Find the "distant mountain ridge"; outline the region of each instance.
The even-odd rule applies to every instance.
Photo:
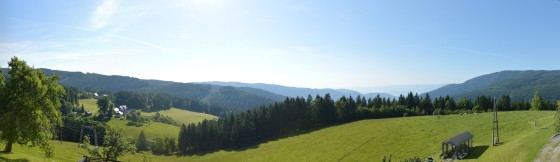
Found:
[[[435,97],[449,95],[455,98],[461,98],[465,97],[470,98],[475,98],[476,96],[483,95],[498,97],[502,95],[509,95],[514,100],[528,100],[532,99],[534,92],[538,90],[545,99],[554,100],[560,99],[560,70],[529,70],[527,71],[504,71],[483,75],[466,81],[460,84],[451,84],[429,92],[430,96]]]
[[[343,89],[322,89],[302,88],[285,86],[272,84],[256,83],[227,82],[211,81],[213,82],[195,82],[195,84],[207,84],[224,86],[241,87],[247,87],[260,89],[285,96],[294,97],[306,97],[310,95],[314,97],[318,95],[322,96],[329,93],[333,99],[338,99],[343,96],[349,97],[350,96],[357,97],[358,95],[367,98],[372,98],[377,96],[389,98],[393,98],[396,97],[386,93],[370,93],[364,94],[353,90]]]
[[[363,87],[359,87],[351,88],[358,91],[359,92],[373,92],[386,93],[394,96],[398,96],[402,94],[408,94],[409,92],[418,93],[420,94],[432,91],[447,85],[448,84],[411,84],[407,85],[391,85],[381,86]]]
[[[104,75],[93,73],[72,72],[55,70],[40,68],[48,76],[55,74],[60,76],[59,83],[65,86],[69,86],[92,91],[103,91],[108,92],[129,91],[155,93],[167,93],[171,95],[185,97],[225,108],[232,108],[240,110],[244,110],[276,102],[285,99],[285,96],[272,93],[264,90],[246,87],[237,87],[202,84],[182,83],[169,81],[153,80],[145,80],[127,76],[109,75]],[[5,74],[8,70],[3,69]]]

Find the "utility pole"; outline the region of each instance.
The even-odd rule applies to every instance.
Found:
[[[93,129],[94,137],[95,145],[98,146],[97,132],[96,131],[95,126],[83,126],[82,124],[80,132],[80,146],[83,142],[82,137],[83,139],[83,134],[84,128]]]
[[[493,146],[495,146],[499,144],[499,133],[498,116],[498,110],[496,104],[496,98],[494,97],[493,113],[492,130],[492,142]]]

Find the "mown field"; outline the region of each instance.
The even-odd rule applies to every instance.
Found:
[[[78,102],[80,103],[80,107],[82,105],[84,105],[84,109],[87,111],[88,110],[92,111],[93,114],[96,114],[97,113],[99,109],[97,105],[97,99],[92,98],[90,99],[79,99]]]
[[[179,124],[185,124],[196,123],[201,121],[205,119],[215,119],[218,117],[208,114],[195,112],[183,110],[175,108],[170,108],[172,109],[161,111],[158,112],[162,115],[168,116],[174,120]],[[155,112],[147,113],[142,112],[143,117],[144,116],[151,116],[155,115]]]
[[[380,161],[385,156],[391,156],[394,162],[410,157],[434,157],[437,161],[441,161],[438,157],[441,152],[441,142],[452,136],[465,130],[471,132],[474,136],[475,150],[469,155],[465,161],[532,161],[542,147],[552,136],[553,112],[544,112],[522,111],[520,112],[503,112],[499,113],[500,125],[500,138],[503,143],[498,146],[489,146],[491,142],[491,113],[441,116],[430,116],[366,120],[325,128],[319,130],[303,132],[289,137],[279,139],[241,150],[213,152],[203,155],[181,156],[151,156],[151,160],[156,161],[340,161]],[[34,161],[38,159],[42,160],[40,152],[24,156],[21,156],[23,150],[19,146],[14,149],[16,153],[8,155],[0,154],[1,159],[25,158]],[[120,158],[124,161],[140,161],[143,156],[130,154]],[[70,159],[67,161],[75,161],[78,159]],[[78,153],[73,153],[78,157]]]
[[[117,127],[123,128],[123,130],[124,134],[133,137],[134,139],[138,138],[141,131],[143,130],[147,138],[163,138],[167,137],[178,138],[176,137],[178,136],[180,127],[167,124],[155,122],[146,123],[141,126],[127,126],[128,121],[123,118],[115,118],[108,122],[109,126],[114,128]]]
[[[139,135],[142,130],[143,130],[148,138],[161,138],[170,137],[177,138],[179,130],[179,127],[161,123],[155,122],[146,123],[139,127],[135,126],[127,126],[128,121],[123,118],[114,118],[108,122],[108,125],[112,127],[119,127],[124,128],[124,133],[136,139]],[[205,119],[216,119],[217,117],[212,115],[173,108],[163,111],[159,111],[160,114],[171,117],[175,121],[180,124],[184,123],[186,124],[199,122]],[[99,109],[96,104],[97,100],[95,99],[79,99],[79,103],[84,105],[84,110],[91,110],[95,114]],[[142,116],[151,116],[155,115],[155,112],[145,113],[147,112],[142,112]]]

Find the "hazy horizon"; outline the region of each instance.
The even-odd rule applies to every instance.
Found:
[[[65,0],[45,1],[7,0],[0,3],[0,66],[5,68],[10,58],[16,56],[39,68],[86,72],[182,82],[225,81],[274,84],[294,87],[346,89],[380,87],[394,85],[424,85],[448,83],[460,83],[478,76],[504,70],[549,70],[560,69],[559,58],[560,44],[560,22],[556,21],[560,11],[560,1],[440,1],[436,0],[424,1],[399,0],[395,1],[261,1],[245,0],[223,1],[219,0],[145,1],[100,0],[80,2]]]

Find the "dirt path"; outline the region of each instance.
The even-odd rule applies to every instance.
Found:
[[[560,135],[558,135],[553,138],[544,146],[536,160],[533,162],[545,162],[556,161],[560,161],[559,154],[560,156]]]

